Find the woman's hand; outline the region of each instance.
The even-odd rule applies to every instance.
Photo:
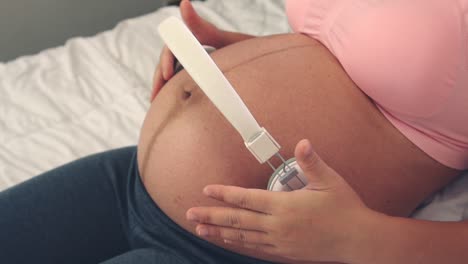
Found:
[[[303,140],[296,145],[295,155],[299,164],[309,181],[308,185],[302,189],[290,192],[273,192],[255,189],[246,189],[232,186],[212,185],[206,186],[203,193],[217,200],[225,202],[236,207],[197,207],[187,210],[187,218],[198,223],[196,230],[200,236],[224,239],[226,243],[230,243],[254,249],[270,254],[300,261],[331,261],[346,262],[357,243],[360,233],[365,231],[367,221],[373,218],[374,212],[365,206],[359,197],[343,178],[327,165],[320,158],[311,148],[309,141]]]
[[[183,21],[196,37],[200,43],[214,47],[219,48],[223,46],[222,33],[219,29],[199,16],[193,7],[190,1],[185,0],[180,3],[180,10]],[[160,56],[160,62],[156,69],[153,80],[153,88],[151,97],[151,101],[153,101],[155,97],[163,86],[174,74],[174,56],[166,45],[164,47]]]

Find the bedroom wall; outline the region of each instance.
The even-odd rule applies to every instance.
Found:
[[[62,45],[69,38],[75,36],[90,36],[102,31],[113,28],[116,24],[123,19],[137,16],[154,11],[159,7],[170,1],[166,0],[0,0],[0,62],[11,60],[21,55],[34,54],[46,48]]]

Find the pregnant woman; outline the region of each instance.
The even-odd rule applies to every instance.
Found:
[[[304,16],[305,24],[291,18],[292,25],[296,30],[307,34],[288,34],[258,38],[219,30],[197,16],[189,2],[183,0],[181,7],[183,18],[201,42],[219,48],[212,57],[257,119],[282,146],[281,154],[292,158],[297,142],[307,137],[320,157],[345,180],[368,208],[393,216],[407,216],[427,197],[456,178],[460,170],[467,168],[468,128],[461,121],[468,119],[466,82],[462,77],[466,70],[464,39],[456,39],[465,27],[460,16],[465,7],[457,1],[433,1],[426,1],[334,1],[290,1],[290,18],[298,4],[294,18]],[[196,223],[186,220],[186,212],[193,207],[230,205],[205,196],[202,191],[207,185],[216,184],[262,189],[266,187],[272,169],[258,163],[245,148],[240,138],[184,70],[174,75],[171,54],[165,49],[155,76],[154,98],[143,125],[138,146],[98,154],[68,164],[0,193],[0,261],[8,263],[234,263],[300,262],[236,243],[225,243],[221,237],[198,237]],[[432,19],[422,16],[398,31],[398,26],[381,18],[401,23],[402,18],[392,19],[394,15],[410,16],[424,3],[427,17],[434,12],[445,18],[439,31]],[[357,30],[347,29],[339,17],[355,21]],[[459,235],[466,231],[466,225],[454,226]],[[423,45],[408,48],[405,41]],[[413,33],[421,34],[411,41],[407,39]],[[330,242],[327,248],[340,247]],[[354,14],[359,10],[367,10],[364,14]],[[346,223],[347,219],[339,219],[338,223]],[[452,19],[457,14],[461,21]],[[329,260],[340,260],[338,255]],[[347,36],[356,40],[347,42]]]

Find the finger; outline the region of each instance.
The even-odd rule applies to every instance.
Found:
[[[230,241],[237,242],[252,244],[269,244],[269,237],[267,233],[263,232],[235,228],[223,227],[202,224],[198,224],[196,228],[197,235],[204,237],[217,238]]]
[[[162,75],[164,80],[167,81],[173,76],[174,72],[174,63],[175,59],[174,56],[170,50],[167,46],[164,46],[163,50],[161,55],[160,62],[162,69]]]
[[[283,195],[279,192],[270,192],[265,190],[255,189],[248,189],[240,187],[233,186],[215,185],[210,185],[205,187],[203,191],[205,195],[206,195],[217,200],[225,202],[234,206],[251,210],[267,214],[271,214],[274,205],[277,199],[276,197]]]
[[[307,140],[303,138],[296,146],[295,151],[295,155],[300,168],[303,170],[304,174],[308,179],[310,184],[314,184],[319,186],[323,185],[324,186],[336,177],[336,172],[329,167],[312,148],[311,143]]]
[[[225,239],[224,242],[226,244],[232,245],[234,246],[247,248],[257,252],[262,252],[267,253],[273,255],[277,255],[277,247],[273,245],[267,244],[262,244],[246,243]]]
[[[248,210],[236,208],[224,207],[195,207],[188,210],[186,215],[188,220],[195,221],[202,223],[220,226],[253,230],[260,231],[266,231],[266,229],[269,225],[266,223],[268,219],[268,215]]]

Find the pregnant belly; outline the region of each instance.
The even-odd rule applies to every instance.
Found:
[[[453,172],[434,161],[418,149],[389,124],[372,103],[353,83],[329,51],[317,42],[304,36],[293,34],[287,34],[244,41],[214,52],[213,57],[262,126],[266,128],[282,146],[281,153],[284,157],[292,157],[295,144],[302,138],[309,138],[321,157],[346,178],[370,207],[394,215],[407,215],[428,195],[448,180]],[[138,165],[144,184],[152,198],[169,217],[185,229],[193,233],[195,225],[185,220],[185,213],[191,206],[220,204],[201,195],[203,187],[213,183],[265,189],[272,170],[268,166],[259,164],[244,146],[241,138],[184,71],[169,81],[151,105],[142,129],[138,150]],[[280,260],[271,256],[259,255],[244,248],[228,247],[221,242],[212,240],[211,242],[239,253],[271,260]],[[429,177],[440,175],[440,180],[430,186],[418,187],[420,176]]]

